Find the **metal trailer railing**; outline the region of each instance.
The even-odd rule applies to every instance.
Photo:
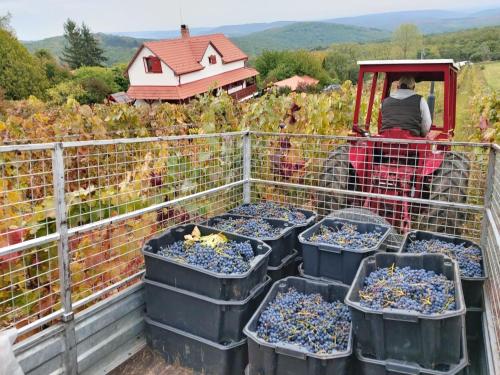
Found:
[[[17,326],[19,337],[16,353],[24,353],[24,358],[40,353],[39,346],[49,347],[56,334],[59,359],[50,365],[61,373],[85,373],[104,351],[85,352],[91,345],[83,341],[92,335],[94,344],[109,332],[85,331],[87,327],[109,320],[108,326],[118,331],[113,319],[126,319],[125,314],[103,316],[106,310],[121,311],[126,305],[139,321],[141,300],[130,292],[139,290],[143,267],[141,248],[146,239],[174,225],[199,220],[228,210],[244,202],[266,199],[339,215],[354,214],[369,217],[364,209],[375,207],[397,227],[400,223],[397,218],[407,209],[411,212],[412,228],[444,231],[480,242],[484,249],[489,278],[486,284],[484,323],[491,374],[498,368],[500,333],[500,169],[500,148],[495,145],[476,143],[444,143],[440,142],[384,140],[384,146],[407,160],[408,167],[417,162],[408,145],[430,143],[436,155],[447,154],[439,173],[439,192],[432,184],[418,185],[407,199],[390,196],[391,176],[379,183],[385,190],[366,191],[366,181],[356,178],[349,169],[348,143],[365,141],[359,138],[243,131],[217,134],[0,146],[0,323],[3,328]],[[28,373],[45,373],[43,360],[25,361]],[[397,233],[390,237],[390,246],[396,250],[403,236]],[[134,323],[134,331],[140,331],[142,326]],[[119,351],[119,343],[112,348]]]

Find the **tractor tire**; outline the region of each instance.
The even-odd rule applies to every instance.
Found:
[[[320,176],[319,186],[324,188],[348,190],[349,186],[350,165],[349,160],[349,153],[350,145],[346,144],[337,147],[334,151],[330,153],[328,159],[324,162]],[[325,192],[320,192],[318,195],[318,210],[320,215],[325,216],[336,210],[346,208],[347,204],[347,197],[346,195],[333,192],[329,193]]]
[[[468,185],[468,181],[470,170],[470,161],[465,155],[454,152],[448,152],[445,156],[440,168],[434,172],[429,188],[429,200],[445,202],[466,203],[467,199]],[[453,235],[460,235],[468,213],[463,209],[453,207],[441,206],[434,206],[430,205],[426,210],[419,215],[416,229]]]
[[[343,209],[332,212],[328,217],[338,218],[357,221],[360,222],[382,224],[387,225],[391,227],[391,231],[386,241],[387,249],[388,252],[398,252],[402,244],[403,240],[403,236],[397,233],[389,222],[383,217],[375,213],[368,209],[352,207],[352,208]]]

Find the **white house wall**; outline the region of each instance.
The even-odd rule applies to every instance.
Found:
[[[209,44],[207,50],[206,50],[201,62],[199,63],[206,68],[199,71],[187,74],[181,76],[181,84],[192,82],[226,72],[244,67],[244,60],[225,64],[222,63],[222,58],[212,46],[213,45]],[[207,58],[211,55],[215,55],[217,59],[217,64],[210,64]]]
[[[136,86],[174,86],[178,85],[178,78],[170,68],[162,61],[161,63],[162,69],[162,73],[147,73],[145,70],[144,59],[142,58],[154,55],[148,48],[144,47],[140,52],[128,70],[130,84]]]

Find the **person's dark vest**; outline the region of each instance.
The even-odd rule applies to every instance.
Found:
[[[393,128],[398,128],[409,131],[416,136],[423,136],[421,126],[422,118],[420,109],[421,95],[416,94],[404,99],[399,99],[388,97],[382,101],[382,131]]]

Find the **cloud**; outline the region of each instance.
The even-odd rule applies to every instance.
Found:
[[[13,16],[12,24],[21,39],[37,39],[61,34],[64,21],[68,18],[87,23],[93,31],[111,32],[116,31],[167,30],[177,29],[181,22],[180,9],[182,9],[183,21],[193,27],[212,26],[258,22],[269,22],[279,20],[315,20],[370,13],[417,9],[431,9],[437,6],[435,0],[421,0],[417,2],[410,2],[394,0],[353,0],[346,2],[327,0],[254,0],[250,1],[222,0],[81,0],[0,0],[0,15],[10,11]],[[470,0],[439,0],[439,8],[454,10],[460,7],[470,6]],[[475,0],[474,6],[479,7],[488,5],[496,6],[491,0]]]

